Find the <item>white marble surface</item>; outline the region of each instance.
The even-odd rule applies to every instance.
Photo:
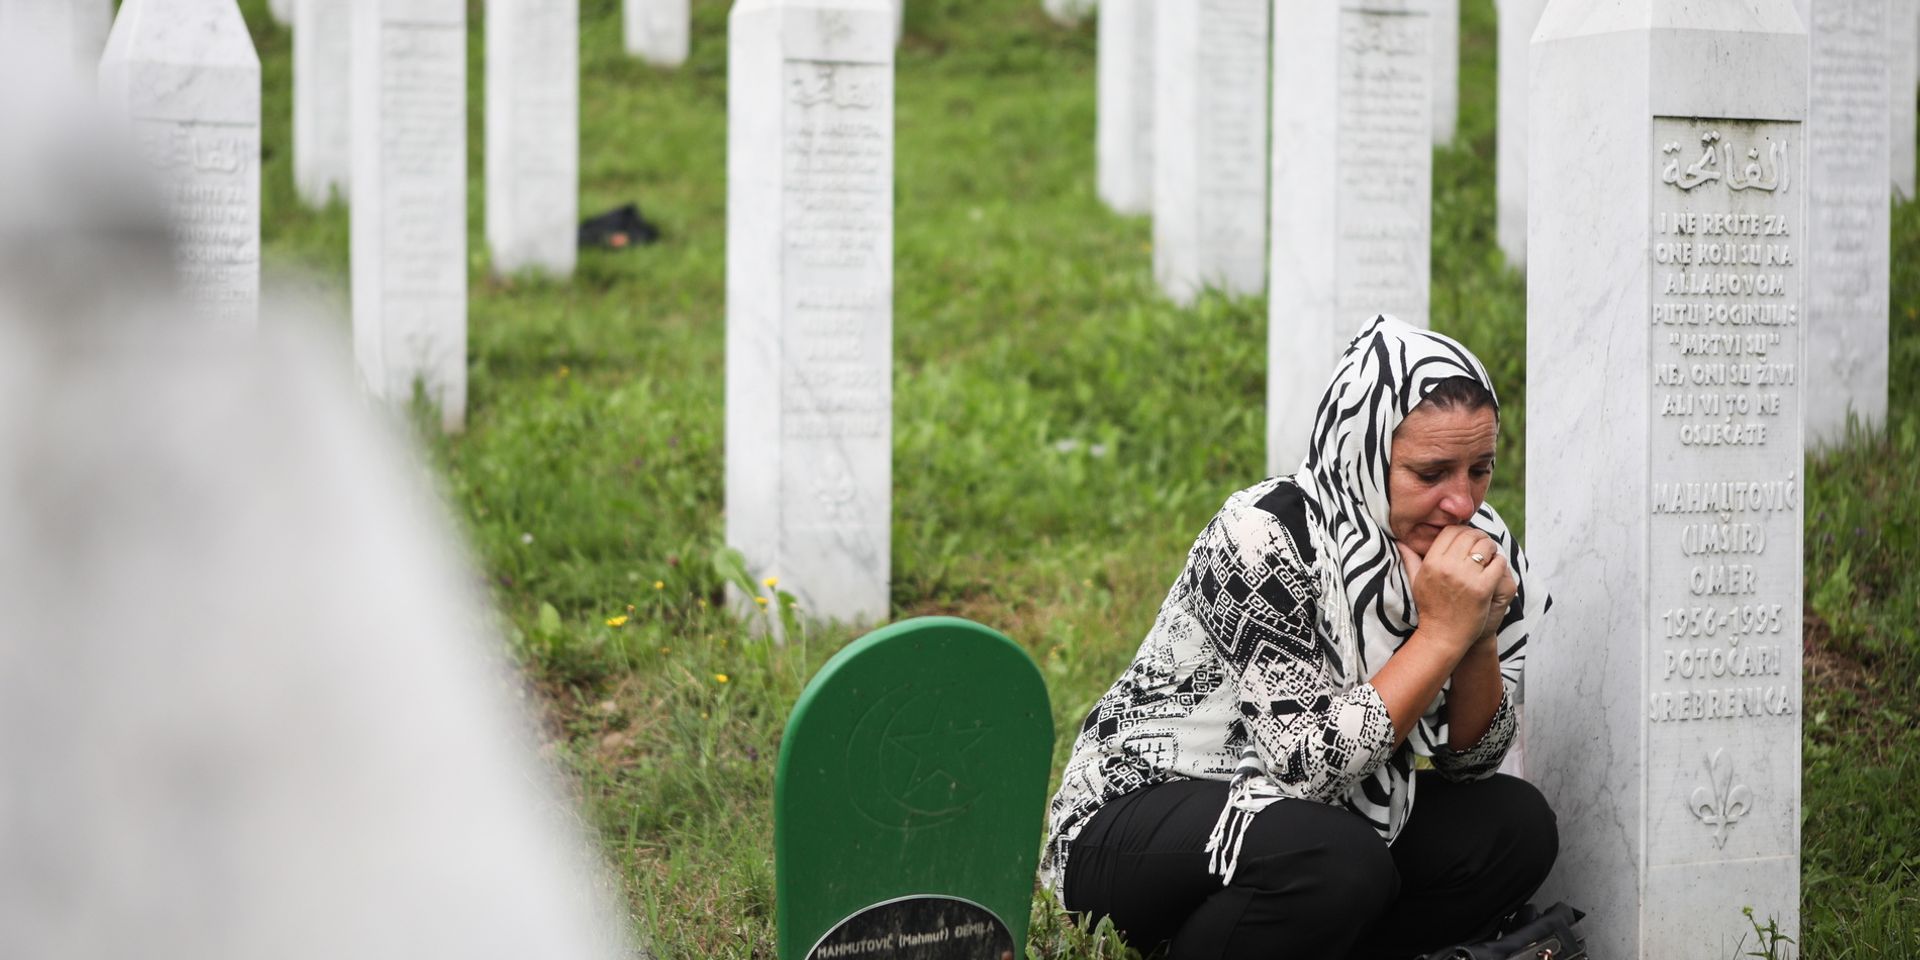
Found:
[[[1190,3],[1156,3],[1155,35],[1153,160],[1154,274],[1161,288],[1175,303],[1190,303],[1203,289],[1216,288],[1232,295],[1256,294],[1265,288],[1268,44],[1271,21],[1269,0],[1194,0]]]
[[[1920,0],[1889,0],[1888,58],[1892,95],[1890,102],[1891,136],[1891,180],[1894,197],[1903,201],[1914,199],[1916,186],[1916,89],[1920,87]]]
[[[274,21],[284,26],[291,26],[295,23],[297,0],[267,0],[267,4],[270,15]]]
[[[349,198],[351,166],[350,48],[352,0],[296,0],[293,44],[294,56],[293,96],[294,186],[304,203],[321,207],[336,195],[343,201]]]
[[[362,378],[372,395],[394,403],[410,403],[417,386],[439,411],[442,428],[452,433],[464,428],[467,376],[466,6],[463,0],[353,0],[352,137],[354,209],[351,221],[351,278],[355,353]]]
[[[1267,429],[1268,472],[1292,472],[1303,459],[1313,416],[1337,355],[1369,318],[1385,312],[1422,328],[1428,324],[1432,164],[1431,121],[1432,22],[1428,0],[1288,0],[1276,6],[1276,19],[1288,27],[1274,37],[1274,79]]]
[[[1460,0],[1430,0],[1433,20],[1433,120],[1434,142],[1436,146],[1452,145],[1457,133],[1460,95]]]
[[[577,257],[579,154],[579,0],[487,0],[485,227],[494,272],[501,275],[532,268],[560,278],[571,275]]]
[[[1801,475],[1800,321],[1805,275],[1807,38],[1790,0],[1625,0],[1597,8],[1587,0],[1552,0],[1539,25],[1532,60],[1528,315],[1527,552],[1557,603],[1528,649],[1526,771],[1559,813],[1561,853],[1537,901],[1569,900],[1592,912],[1583,924],[1594,956],[1659,960],[1730,957],[1754,938],[1742,907],[1799,937]]]
[[[872,625],[889,613],[891,480],[894,23],[890,0],[740,0],[732,9],[729,26],[726,470],[726,538],[742,553],[755,580],[777,576],[780,590],[794,593],[803,616]]]
[[[1809,181],[1806,422],[1809,443],[1836,443],[1843,440],[1849,408],[1864,421],[1884,422],[1887,412],[1890,254],[1890,210],[1880,185],[1889,181],[1890,129],[1888,46],[1884,40],[1891,5],[1888,0],[1797,0],[1810,34]]]
[[[162,180],[171,214],[184,293],[198,319],[220,327],[251,330],[258,322],[260,279],[260,64],[235,0],[128,0],[116,21],[99,65],[100,98],[110,111],[130,122],[138,151]]]
[[[1522,270],[1526,265],[1528,156],[1527,124],[1528,116],[1528,68],[1529,42],[1547,0],[1495,0],[1498,15],[1496,102],[1496,240],[1510,266]]]
[[[690,0],[624,0],[623,12],[625,49],[629,53],[655,66],[678,67],[689,57],[691,37]]]
[[[8,60],[7,69],[26,75],[49,69],[68,71],[76,78],[87,82],[93,77],[113,19],[112,0],[0,0],[0,56]]]
[[[1116,212],[1133,215],[1152,212],[1154,72],[1154,0],[1102,0],[1098,27],[1096,155],[1098,194]]]

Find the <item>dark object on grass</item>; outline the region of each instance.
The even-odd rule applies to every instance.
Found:
[[[1585,943],[1572,932],[1572,926],[1586,915],[1562,901],[1554,904],[1541,913],[1530,904],[1522,907],[1500,925],[1504,933],[1496,939],[1461,945],[1426,955],[1422,960],[1586,960]]]
[[[658,226],[644,219],[636,205],[629,203],[615,209],[583,220],[578,230],[578,243],[580,247],[595,247],[609,249],[620,249],[657,242],[662,237]]]

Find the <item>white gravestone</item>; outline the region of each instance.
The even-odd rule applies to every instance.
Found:
[[[683,64],[689,56],[691,39],[690,0],[625,0],[623,9],[625,50],[654,66],[677,67]]]
[[[1427,0],[1287,0],[1276,7],[1276,18],[1289,28],[1275,37],[1269,331],[1267,458],[1269,472],[1292,472],[1304,457],[1312,418],[1336,357],[1367,319],[1384,312],[1420,327],[1428,325],[1432,168],[1431,115],[1432,25]]]
[[[1460,0],[1430,0],[1434,27],[1432,48],[1434,52],[1433,81],[1434,96],[1433,115],[1434,144],[1438,146],[1451,145],[1456,137],[1459,111],[1460,59]]]
[[[1123,214],[1146,214],[1152,211],[1154,74],[1154,0],[1103,0],[1098,23],[1097,106],[1096,138],[1098,193],[1111,209]]]
[[[1042,0],[1044,11],[1056,22],[1066,26],[1073,26],[1078,24],[1094,11],[1100,0]]]
[[[350,68],[351,16],[354,0],[296,0],[293,48],[294,63],[293,94],[294,181],[302,201],[314,207],[324,206],[336,194],[343,200],[348,198],[352,158],[351,149]]]
[[[1743,908],[1799,938],[1803,462],[1801,369],[1807,253],[1807,37],[1790,0],[1627,0],[1599,9],[1586,0],[1552,0],[1537,30],[1532,63],[1528,333],[1527,547],[1557,604],[1530,651],[1527,684],[1527,772],[1559,814],[1560,858],[1537,899],[1580,904],[1591,953],[1620,960],[1733,957],[1758,946]]]
[[[1807,325],[1806,428],[1809,442],[1833,444],[1843,440],[1849,408],[1864,421],[1884,422],[1887,410],[1890,252],[1890,210],[1883,184],[1889,181],[1889,124],[1886,28],[1889,0],[1797,0],[1810,34],[1810,103],[1808,120]]]
[[[44,75],[47,70],[71,71],[73,77],[84,81],[93,76],[113,19],[112,0],[0,0],[0,56],[18,76]]]
[[[459,431],[465,423],[467,315],[466,172],[466,6],[463,0],[353,0],[352,131],[354,214],[351,219],[351,274],[355,355],[363,379],[373,396],[404,404],[411,401],[417,384],[439,412],[443,430]]]
[[[1161,289],[1177,303],[1189,303],[1205,288],[1217,288],[1230,295],[1258,294],[1265,286],[1269,0],[1194,0],[1180,3],[1156,2],[1153,127],[1154,272]]]
[[[1890,23],[1887,34],[1890,79],[1892,95],[1890,99],[1891,137],[1891,182],[1894,196],[1903,202],[1914,198],[1916,178],[1916,87],[1920,85],[1920,0],[1889,0]]]
[[[740,0],[731,11],[729,32],[726,473],[726,537],[743,554],[755,578],[778,577],[808,617],[874,624],[889,612],[892,390],[893,15],[889,0]]]
[[[487,0],[485,223],[493,270],[500,275],[531,267],[559,277],[572,274],[577,252],[579,137],[579,0]]]
[[[131,125],[136,151],[159,174],[170,210],[184,296],[198,319],[229,329],[251,329],[257,324],[260,282],[260,64],[235,0],[128,0],[118,17],[99,66],[101,102]]]
[[[267,4],[270,15],[274,21],[284,26],[289,26],[295,23],[297,3],[301,0],[268,0]]]
[[[1526,265],[1528,157],[1528,63],[1530,40],[1547,0],[1495,0],[1497,8],[1496,240],[1510,267],[1521,270]]]

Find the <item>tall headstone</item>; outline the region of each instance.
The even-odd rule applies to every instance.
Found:
[[[1889,123],[1886,27],[1890,5],[1888,0],[1797,0],[1810,35],[1810,102],[1807,130],[1808,194],[1806,323],[1807,327],[1806,428],[1810,443],[1836,443],[1844,439],[1849,409],[1865,421],[1884,422],[1887,413],[1890,256],[1890,210],[1882,184],[1888,182]]]
[[[324,206],[336,193],[342,200],[348,198],[352,160],[351,139],[350,63],[351,21],[354,0],[296,0],[293,45],[293,139],[295,188],[304,202],[312,206]]]
[[[1528,116],[1530,39],[1548,0],[1495,0],[1497,9],[1496,241],[1511,268],[1524,269],[1527,256]]]
[[[577,255],[579,138],[579,0],[487,0],[485,223],[493,271],[504,274],[531,267],[562,278],[572,273]]]
[[[727,289],[726,536],[756,578],[777,576],[808,617],[876,623],[888,614],[891,510],[894,66],[893,15],[889,0],[738,0],[729,16]]]
[[[801,694],[782,738],[775,788],[775,861],[780,960],[820,960],[856,956],[997,958],[1024,954],[1053,737],[1049,698],[1039,671],[1022,648],[993,630],[956,617],[926,617],[889,625],[844,648],[825,665]]]
[[[1891,143],[1891,182],[1894,196],[1901,201],[1914,199],[1916,187],[1916,88],[1920,86],[1920,0],[1889,0],[1890,23],[1887,30],[1888,58],[1892,95],[1890,99]]]
[[[267,0],[267,4],[270,15],[275,22],[284,26],[290,26],[294,24],[297,14],[296,7],[300,0]]]
[[[623,12],[625,49],[629,53],[655,66],[678,67],[689,57],[691,38],[690,0],[624,0]]]
[[[1453,144],[1457,132],[1460,96],[1460,0],[1431,0],[1434,29],[1432,46],[1434,51],[1433,84],[1434,95],[1433,114],[1434,144],[1440,147]]]
[[[1599,8],[1584,0],[1552,0],[1539,25],[1532,55],[1527,365],[1527,548],[1556,598],[1552,637],[1530,653],[1527,684],[1527,771],[1560,816],[1560,858],[1539,899],[1565,899],[1591,911],[1584,925],[1593,955],[1621,958],[1729,957],[1757,947],[1752,919],[1799,938],[1803,451],[1801,427],[1808,220],[1808,38],[1790,0],[1626,0]]]
[[[351,273],[355,355],[362,377],[373,396],[399,403],[411,402],[417,386],[438,410],[443,430],[459,431],[465,423],[467,318],[466,167],[466,32],[464,0],[353,0],[352,135],[354,214],[351,219]]]
[[[1267,180],[1270,0],[1194,0],[1180,3],[1150,2],[1155,9],[1153,162],[1154,272],[1161,289],[1177,303],[1190,303],[1203,289],[1216,288],[1232,295],[1257,294],[1265,288]]]
[[[1098,23],[1097,106],[1096,148],[1098,193],[1111,209],[1124,214],[1146,214],[1152,211],[1154,74],[1154,0],[1103,0]]]
[[[91,82],[113,19],[112,0],[0,0],[0,54],[20,76],[43,75],[49,70],[72,71],[72,76],[84,82]]]
[[[131,123],[137,152],[161,177],[171,213],[184,294],[195,317],[215,326],[251,330],[258,320],[260,279],[260,63],[235,0],[126,0],[99,64],[100,97],[109,110]]]
[[[1423,328],[1429,321],[1432,154],[1432,18],[1427,0],[1288,0],[1276,6],[1276,16],[1289,27],[1275,36],[1273,128],[1267,449],[1269,471],[1293,471],[1305,455],[1313,414],[1337,356],[1358,329],[1376,314],[1386,313]]]
[[[1042,0],[1043,8],[1054,21],[1066,26],[1073,26],[1082,22],[1087,16],[1091,15],[1098,4],[1099,0]]]

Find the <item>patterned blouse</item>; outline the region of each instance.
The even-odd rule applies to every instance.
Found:
[[[1099,806],[1126,793],[1176,778],[1231,780],[1250,740],[1278,793],[1355,808],[1383,804],[1356,804],[1353,793],[1374,785],[1367,775],[1391,759],[1411,767],[1411,744],[1393,748],[1393,729],[1384,703],[1370,682],[1339,689],[1314,622],[1318,589],[1302,491],[1289,477],[1275,477],[1233,494],[1199,536],[1131,665],[1091,709],[1082,726],[1049,811],[1049,834],[1039,873],[1045,886],[1062,891],[1069,846]],[[1477,779],[1495,772],[1513,739],[1516,726],[1509,690],[1505,690],[1488,732],[1468,751],[1435,750],[1434,767],[1451,779]],[[1399,825],[1368,818],[1389,843]]]

